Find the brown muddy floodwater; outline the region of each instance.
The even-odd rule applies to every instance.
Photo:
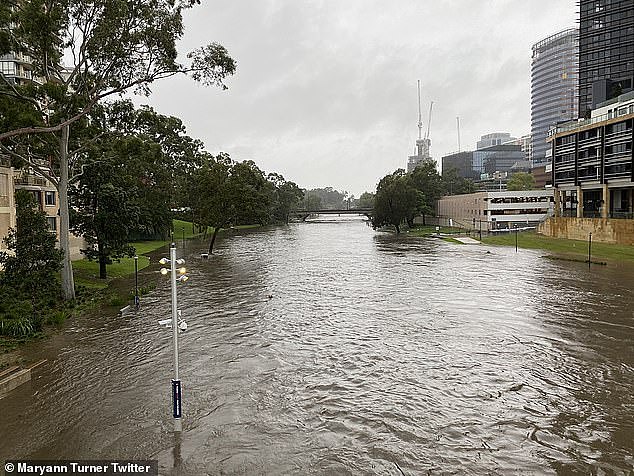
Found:
[[[544,259],[541,252],[465,245],[374,232],[362,221],[343,218],[224,236],[211,260],[199,258],[206,244],[190,241],[183,250],[192,278],[179,288],[180,304],[190,328],[180,339],[184,430],[179,440],[171,433],[170,384],[172,373],[171,332],[158,326],[157,321],[169,317],[169,282],[165,280],[143,301],[140,313],[128,319],[105,315],[71,321],[61,334],[23,350],[29,360],[49,358],[31,382],[0,400],[0,458],[158,459],[162,474],[333,474],[630,474],[634,469],[634,269],[615,265],[604,267]]]

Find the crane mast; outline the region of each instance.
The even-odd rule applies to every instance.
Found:
[[[425,137],[426,140],[429,140],[430,129],[432,117],[433,101],[431,101],[429,112],[428,120],[427,129]]]
[[[423,127],[422,119],[421,106],[420,85],[420,80],[417,81],[418,89],[418,113],[419,111],[418,124],[419,134],[418,138],[421,139],[422,137],[422,125]]]

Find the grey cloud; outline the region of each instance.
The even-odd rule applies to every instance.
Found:
[[[532,43],[575,22],[572,0],[498,0],[492,1],[448,0],[437,2],[414,0],[391,2],[368,0],[219,0],[194,9],[186,20],[187,33],[182,50],[214,40],[226,46],[238,63],[238,71],[225,92],[197,87],[183,77],[157,85],[151,102],[159,111],[180,116],[188,126],[190,134],[204,140],[210,151],[226,150],[238,160],[252,158],[265,170],[276,171],[304,186],[333,186],[357,193],[372,189],[381,176],[405,164],[417,134],[416,79],[421,79],[425,123],[430,99],[435,101],[431,135],[433,153],[436,158],[457,148],[455,117],[460,114],[463,148],[474,145],[477,136],[495,130],[507,130],[517,136],[530,131],[530,48]]]

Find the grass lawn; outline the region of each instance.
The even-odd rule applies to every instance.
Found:
[[[116,261],[107,266],[107,280],[101,280],[98,278],[99,266],[96,261],[90,261],[86,259],[78,260],[73,262],[73,267],[76,283],[92,289],[101,289],[107,287],[108,283],[111,279],[128,276],[134,273],[134,258],[121,258],[118,262]],[[161,248],[169,244],[171,240],[155,240],[153,241],[143,241],[130,243],[136,250],[138,257],[139,255],[138,266],[139,270],[146,268],[149,264],[149,258],[143,255]],[[187,239],[191,239],[203,235],[193,228],[191,222],[179,220],[173,220],[174,236],[176,240]],[[233,227],[233,229],[246,229],[259,227],[259,225],[241,225]],[[213,227],[208,227],[208,234],[213,233]]]
[[[535,232],[520,232],[518,235],[518,247],[529,249],[542,249],[562,256],[584,260],[587,260],[588,249],[588,245],[587,241],[557,239],[538,234]],[[600,259],[625,261],[634,261],[634,246],[609,244],[594,242],[592,244],[592,260]],[[515,246],[515,233],[509,233],[495,236],[483,237],[482,242],[486,244],[504,246]]]

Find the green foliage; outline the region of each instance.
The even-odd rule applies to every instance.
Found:
[[[32,318],[23,315],[19,317],[10,318],[4,317],[0,320],[0,335],[15,337],[29,337],[35,335],[39,329]]]
[[[70,317],[70,312],[66,310],[62,309],[63,310],[56,310],[51,313],[46,320],[46,324],[55,326],[59,328],[63,325],[66,320]]]
[[[293,183],[285,182],[279,174],[271,181],[266,179],[263,172],[251,160],[238,163],[233,162],[227,154],[222,153],[216,157],[207,158],[202,165],[189,176],[188,193],[192,215],[195,223],[206,229],[209,227],[213,228],[213,234],[209,249],[211,253],[217,233],[223,228],[236,225],[257,224],[265,225],[274,219],[274,212],[285,213],[284,207],[291,206],[293,201],[292,196],[298,196]],[[289,193],[288,199],[284,205],[274,204],[275,199],[280,197],[274,181],[285,191]]]
[[[302,208],[307,210],[328,209],[338,209],[345,208],[347,204],[348,192],[341,192],[329,187],[307,190],[304,195],[304,200]]]
[[[59,291],[59,284],[56,276],[61,267],[62,252],[56,248],[56,239],[54,234],[49,231],[46,216],[43,212],[37,210],[37,204],[33,195],[25,190],[19,190],[16,194],[16,228],[10,230],[4,240],[7,246],[8,252],[0,252],[0,264],[4,270],[0,284],[12,287],[18,291],[34,298],[51,290]]]
[[[34,195],[24,190],[16,192],[16,228],[10,230],[5,240],[8,250],[0,253],[0,263],[4,270],[0,279],[0,334],[16,337],[31,336],[40,330],[44,321],[43,316],[59,301],[61,289],[57,275],[61,267],[62,252],[55,247],[56,242],[55,235],[49,231],[45,214],[37,210]]]
[[[375,197],[375,193],[365,192],[364,191],[356,202],[356,206],[360,208],[372,208],[374,207]]]
[[[372,219],[372,224],[375,229],[381,227],[391,225],[395,227],[397,233],[400,233],[401,224],[406,220],[412,220],[418,210],[422,205],[424,198],[421,193],[412,185],[410,179],[403,169],[399,169],[392,174],[386,176],[381,179],[377,187]]]
[[[436,203],[444,194],[444,187],[441,178],[436,169],[436,162],[432,160],[426,160],[417,166],[409,175],[410,184],[419,192],[419,200],[416,212],[423,217],[423,224],[425,216],[434,214]],[[413,226],[413,220],[410,220],[410,226]]]
[[[125,305],[127,301],[126,297],[121,296],[117,294],[113,294],[108,297],[107,304],[110,306],[117,307]]]
[[[507,190],[512,191],[516,191],[533,190],[535,186],[535,179],[533,175],[529,173],[523,172],[520,172],[513,174],[507,183]]]
[[[131,92],[148,96],[152,82],[178,74],[190,74],[196,81],[225,88],[224,80],[235,72],[235,63],[223,47],[215,43],[195,50],[188,55],[189,64],[180,64],[176,44],[183,36],[183,11],[201,2],[194,0],[104,0],[97,2],[90,0],[7,0],[0,7],[0,52],[10,51],[27,55],[32,61],[31,67],[38,81],[15,85],[0,72],[0,151],[20,163],[28,163],[57,186],[61,197],[65,197],[69,184],[65,177],[79,169],[89,142],[100,138],[99,123],[87,115],[106,99]],[[62,277],[64,297],[72,300],[74,294],[68,244],[64,240],[65,254]],[[69,230],[69,209],[65,200],[60,200],[60,233],[65,237]],[[64,62],[62,66],[62,54],[68,52]]]
[[[71,224],[73,231],[86,237],[89,247],[84,252],[88,258],[100,261],[100,278],[106,279],[108,266],[112,260],[134,255],[134,249],[128,245],[131,240],[168,237],[172,226],[171,208],[179,201],[187,203],[186,182],[187,175],[203,161],[202,143],[187,136],[183,124],[179,119],[156,114],[151,108],[145,107],[136,110],[128,100],[96,108],[91,116],[95,129],[103,131],[99,141],[89,143],[82,160],[82,174],[78,175],[78,181],[69,189],[74,211]]]
[[[304,192],[293,182],[285,180],[283,176],[276,173],[270,173],[266,178],[272,186],[272,207],[271,212],[273,221],[280,223],[288,223],[290,213],[298,208],[299,204],[304,197]]]

